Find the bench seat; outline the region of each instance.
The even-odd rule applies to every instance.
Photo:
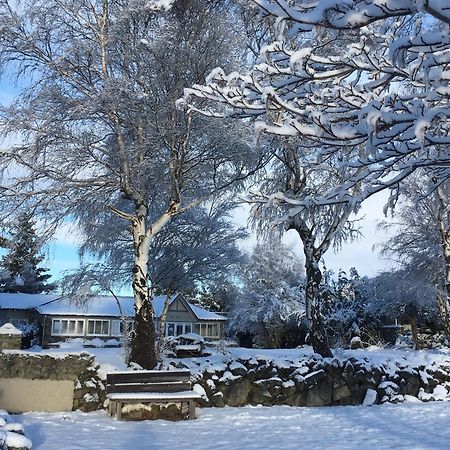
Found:
[[[190,372],[187,370],[178,370],[176,371],[154,371],[118,372],[107,374],[107,397],[110,402],[110,412],[117,419],[121,418],[122,405],[128,403],[182,403],[187,403],[189,407],[189,419],[195,419],[195,400],[199,400],[203,397],[198,393],[190,389]]]
[[[108,394],[108,399],[114,401],[118,401],[120,400],[128,402],[134,401],[138,403],[138,402],[158,400],[162,400],[167,401],[171,400],[178,401],[183,401],[193,399],[200,399],[203,397],[201,395],[193,391],[184,391],[182,392],[173,392],[169,393],[159,392],[149,392],[127,393],[120,393]]]

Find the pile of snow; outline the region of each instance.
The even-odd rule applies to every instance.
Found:
[[[11,416],[4,410],[0,410],[0,444],[6,444],[6,449],[11,450],[18,449],[23,450],[32,448],[32,441],[24,435],[24,428],[22,424],[17,422],[14,422]]]
[[[21,335],[23,334],[22,331],[17,328],[12,324],[11,323],[7,323],[0,327],[0,334],[5,335]]]

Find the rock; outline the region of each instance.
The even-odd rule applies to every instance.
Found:
[[[343,400],[350,398],[352,394],[350,390],[346,384],[337,387],[333,387],[332,395],[332,399],[333,403],[337,403],[342,401]]]
[[[381,398],[385,397],[390,398],[398,394],[399,394],[400,390],[399,386],[395,383],[391,381],[383,381],[378,387],[377,389],[378,393]]]
[[[251,388],[251,382],[247,379],[244,379],[232,384],[227,392],[226,403],[227,405],[236,407],[237,406],[243,406],[247,404],[248,399]]]
[[[225,402],[223,393],[221,392],[216,392],[212,397],[212,402],[215,407],[223,407],[225,406]]]
[[[199,383],[193,385],[193,391],[201,395],[201,399],[196,400],[199,405],[199,406],[204,407],[210,406],[210,403],[209,398],[205,390]]]
[[[371,406],[377,403],[378,398],[378,394],[376,390],[370,389],[368,389],[366,393],[365,397],[363,401],[363,405],[367,406]]]
[[[233,375],[240,376],[245,376],[248,371],[248,370],[244,365],[240,363],[235,361],[236,362],[231,363],[229,367],[229,369]]]
[[[326,406],[331,404],[332,398],[332,383],[330,379],[326,376],[325,371],[323,375],[318,375],[315,377],[314,384],[311,384],[311,381],[306,382],[307,378],[305,378],[305,383],[307,388],[306,395],[306,406]]]
[[[359,349],[363,348],[363,344],[360,337],[355,336],[355,337],[352,338],[350,342],[350,348],[353,349]]]

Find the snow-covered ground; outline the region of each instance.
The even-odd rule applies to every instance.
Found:
[[[199,409],[199,419],[192,421],[170,422],[164,420],[136,422],[116,421],[102,412],[90,413],[30,413],[14,416],[16,421],[23,423],[27,435],[33,440],[33,450],[123,450],[194,449],[198,450],[269,449],[297,449],[301,448],[328,449],[448,449],[450,445],[450,403],[441,402],[396,405],[299,408],[283,406],[265,407],[219,408]]]
[[[334,349],[334,354],[336,358],[343,360],[353,357],[375,367],[383,365],[387,367],[400,364],[415,367],[422,365],[427,366],[431,364],[450,364],[450,349],[430,350],[414,350],[406,348],[399,349],[389,348],[382,348],[374,346],[367,349],[351,350]],[[228,354],[222,354],[213,347],[207,349],[214,354],[207,357],[181,359],[183,363],[190,368],[193,373],[206,366],[213,366],[235,358],[242,358],[247,359],[260,357],[271,360],[301,361],[314,355],[311,347],[306,346],[302,348],[288,349],[264,349],[228,348]],[[97,363],[104,373],[116,370],[128,370],[124,360],[124,352],[122,348],[84,348],[79,342],[63,343],[62,348],[36,351],[54,354],[61,354],[84,351],[94,355]]]

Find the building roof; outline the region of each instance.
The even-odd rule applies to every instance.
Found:
[[[38,294],[4,293],[0,293],[0,309],[36,309],[41,315],[92,316],[117,317],[130,317],[134,316],[134,297],[118,297],[117,299],[111,296],[97,296],[92,298],[82,305],[70,301],[67,297],[63,299],[60,295]],[[219,321],[226,321],[224,317],[194,305],[185,300],[188,306],[191,310],[198,320]],[[153,298],[153,305],[155,316],[159,318],[161,316],[166,298],[166,296],[157,296]],[[180,294],[175,294],[169,300],[170,304],[179,296],[184,297]]]
[[[0,293],[0,308],[3,309],[20,309],[18,310],[32,309],[44,303],[55,300],[61,297],[60,295],[46,294],[37,294],[15,293]]]
[[[134,316],[134,298],[130,297],[118,297],[117,299],[111,296],[97,296],[90,299],[82,305],[72,302],[67,298],[59,299],[47,302],[36,307],[36,310],[43,315],[63,315],[86,316],[129,317]]]

